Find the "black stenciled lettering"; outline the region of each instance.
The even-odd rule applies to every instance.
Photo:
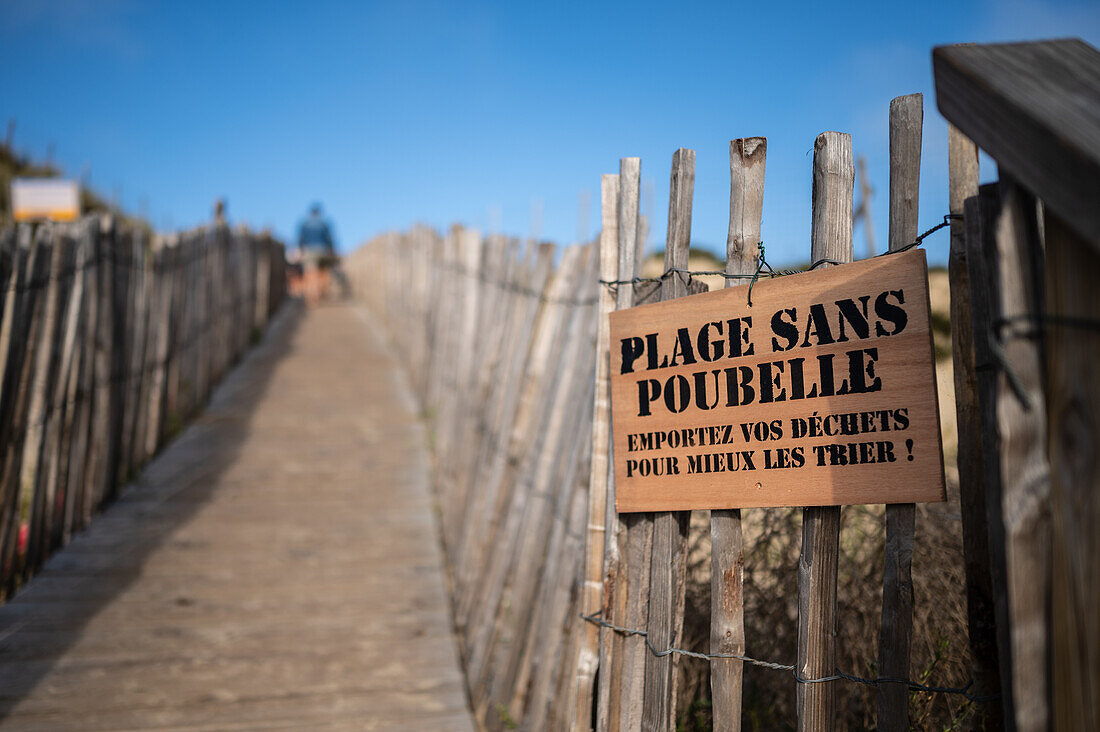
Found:
[[[753,402],[756,395],[752,385],[753,371],[750,367],[744,366],[728,367],[723,370],[726,376],[726,406],[729,407],[745,405]]]
[[[697,372],[693,374],[696,405],[702,410],[712,410],[718,406],[719,398],[719,375],[723,372],[719,369],[715,369],[709,372]],[[713,383],[712,390],[712,399],[708,397],[708,373],[711,375]]]
[[[633,373],[634,362],[641,356],[645,349],[644,340],[637,336],[622,339],[621,344],[621,374]]]
[[[849,340],[845,327],[846,322],[850,327],[856,338],[863,339],[869,338],[868,305],[871,296],[867,295],[858,298],[861,307],[857,306],[855,301],[849,298],[835,301],[839,314],[838,322],[839,332],[836,342],[845,342]]]
[[[781,402],[786,400],[786,390],[779,384],[785,369],[785,362],[781,361],[775,362],[765,362],[758,365],[760,377],[759,386],[760,394],[759,403],[764,404],[775,402]],[[771,372],[774,367],[775,373]]]
[[[809,347],[813,345],[828,345],[835,342],[829,324],[827,315],[823,304],[814,304],[809,307],[809,312],[802,347]],[[811,344],[811,334],[815,340]]]
[[[907,408],[900,408],[893,411],[894,430],[906,430],[909,426],[910,422]]]
[[[674,367],[681,365],[693,365],[697,363],[688,328],[679,328],[677,332],[676,342],[673,351],[672,358],[668,365]]]
[[[880,320],[876,323],[875,334],[879,337],[896,335],[902,332],[907,324],[907,312],[901,307],[905,302],[903,290],[883,292],[876,298],[874,308],[876,315]],[[893,325],[893,329],[888,331],[881,325],[883,320],[887,321]],[[897,304],[890,302],[891,297],[896,300]]]
[[[665,384],[664,393],[664,397],[665,403],[671,413],[681,413],[689,407],[691,392],[690,384],[684,375],[676,374],[669,378]]]
[[[720,321],[715,321],[706,324],[700,329],[697,340],[698,350],[698,356],[705,361],[712,362],[723,358],[725,351],[725,341],[719,339],[711,340],[710,333],[712,328],[717,336],[722,336],[724,333],[724,324]]]
[[[772,339],[772,352],[786,351],[794,348],[798,341],[798,329],[795,324],[797,320],[797,312],[795,308],[787,308],[775,312],[771,319],[771,328],[774,335]],[[785,339],[786,345],[780,344],[779,338]],[[787,316],[789,320],[783,318]]]
[[[659,364],[658,359],[659,354],[657,341],[658,333],[654,333],[645,335],[647,362],[648,360],[647,370],[653,370],[667,366],[667,356]]]
[[[752,325],[752,316],[744,316],[740,318],[727,320],[730,358],[754,355],[754,345],[750,340],[750,329]]]
[[[644,379],[638,382],[639,396],[639,407],[638,416],[648,416],[651,414],[650,405],[661,396],[661,387],[660,382],[655,379]]]

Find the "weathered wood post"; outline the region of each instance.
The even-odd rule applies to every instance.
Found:
[[[652,517],[652,547],[649,588],[649,610],[646,628],[648,641],[659,650],[678,646],[682,633],[686,575],[686,545],[690,511],[656,512]],[[666,271],[688,268],[695,164],[695,150],[681,148],[674,153],[672,161],[668,223],[664,263]],[[675,728],[674,678],[679,659],[675,654],[660,656],[647,652],[646,657],[642,725],[647,730],[667,730]],[[662,281],[661,301],[671,300],[688,295],[688,275],[676,272]]]
[[[993,595],[993,617],[996,623],[995,650],[1001,699],[998,708],[1002,729],[1015,730],[1015,717],[1012,690],[1011,636],[1007,592],[1007,570],[1005,556],[1005,535],[1002,511],[1002,488],[1000,458],[1000,439],[998,434],[996,404],[998,389],[998,345],[995,338],[994,321],[1001,316],[996,231],[1001,212],[999,185],[993,183],[980,186],[978,195],[967,199],[964,204],[971,326],[974,349],[974,364],[978,406],[979,454],[982,483],[978,487],[985,497],[985,519],[988,535],[988,564]],[[986,708],[987,718],[996,719],[998,714]]]
[[[1100,339],[1095,320],[1100,311],[1100,289],[1096,285],[1100,272],[1100,241],[1088,241],[1052,211],[1044,216],[1046,265],[1046,349],[1049,460],[1052,467],[1051,517],[1052,523],[1052,645],[1053,721],[1055,729],[1100,729],[1100,622],[1096,619],[1100,601],[1100,540],[1097,535],[1096,520],[1100,515],[1100,472],[1094,451],[1100,442],[1100,387],[1095,366],[1100,362]],[[1070,325],[1092,321],[1093,329]]]
[[[33,368],[26,422],[19,486],[19,518],[33,526],[42,508],[36,498],[42,454],[42,445],[51,408],[50,389],[51,364],[56,350],[55,338],[60,307],[59,291],[61,287],[60,274],[66,247],[60,237],[54,236],[54,227],[39,229],[39,243],[49,254],[50,261],[43,301],[37,310]],[[33,564],[34,552],[28,547],[27,560]],[[35,531],[31,543],[36,542],[39,532]]]
[[[743,590],[743,540],[740,510],[711,510],[711,625],[710,652],[716,654],[745,653],[744,599]],[[730,142],[730,169],[731,179],[730,214],[726,253],[726,274],[749,276],[756,270],[761,228],[767,145],[766,137],[738,138]],[[735,659],[712,659],[711,664],[711,689],[714,729],[719,732],[738,732],[741,728],[741,708],[743,673],[743,662]],[[743,284],[741,280],[726,280],[727,287]]]
[[[1075,523],[1095,515],[1095,497],[1084,498],[1096,472],[1075,461],[1093,450],[1084,436],[1094,432],[1082,415],[1096,412],[1096,395],[1077,392],[1074,409],[1048,414],[1047,403],[1064,397],[1060,379],[1076,368],[1071,363],[1090,348],[1081,344],[1095,332],[1088,320],[1057,318],[1045,308],[1095,317],[1095,310],[1077,310],[1089,303],[1088,297],[1069,306],[1061,294],[1074,292],[1082,269],[1093,270],[1088,254],[1073,252],[1064,233],[1070,229],[1083,249],[1100,247],[1100,158],[1096,142],[1100,133],[1100,51],[1077,38],[1043,42],[938,47],[932,52],[938,104],[943,115],[996,160],[1002,179],[1001,212],[996,234],[1003,313],[994,325],[1001,340],[997,405],[1008,599],[1011,619],[1012,695],[1019,730],[1095,726],[1100,673],[1100,635],[1079,633],[1083,618],[1094,612],[1089,595],[1077,594],[1084,558],[1096,555],[1087,549]],[[1043,274],[1044,245],[1048,262],[1057,266],[1060,274]],[[1067,266],[1074,268],[1068,284],[1060,278]],[[1036,198],[1042,201],[1042,216],[1035,211]],[[1048,462],[1048,457],[1071,458],[1065,462]]]
[[[527,697],[524,720],[530,729],[569,728],[575,708],[561,704],[571,699],[571,688],[576,682],[576,660],[582,636],[590,626],[580,618],[582,597],[578,591],[578,578],[583,576],[582,554],[588,522],[587,516],[593,421],[592,412],[586,406],[594,403],[596,350],[595,345],[599,321],[598,314],[600,267],[598,243],[584,244],[590,252],[576,302],[578,321],[585,326],[577,335],[581,348],[576,370],[581,377],[575,386],[581,408],[576,410],[575,437],[563,459],[567,467],[562,479],[565,490],[552,519],[553,529],[543,573],[550,580],[544,583],[535,602],[536,611],[527,627],[527,649],[521,657],[521,669],[515,680],[515,695]]]
[[[24,285],[27,275],[27,259],[30,254],[30,247],[26,239],[30,229],[22,227],[5,233],[0,243],[4,250],[0,255],[0,263],[4,266],[2,283],[4,287],[3,311],[0,320],[0,594],[6,594],[12,581],[15,569],[12,559],[14,552],[13,535],[18,532],[17,498],[18,490],[17,472],[12,464],[16,460],[17,448],[15,411],[20,399],[20,376],[22,372],[22,357],[25,352],[24,342],[27,317],[23,315],[25,296]]]
[[[8,357],[4,365],[6,378],[5,392],[4,439],[0,444],[3,460],[0,475],[0,488],[6,513],[0,532],[0,572],[4,572],[4,591],[14,590],[20,569],[17,558],[18,535],[22,518],[21,476],[22,457],[25,444],[31,393],[35,375],[35,347],[40,338],[42,294],[45,290],[50,269],[51,250],[30,227],[21,227],[17,245],[21,260],[15,281],[17,289],[14,307],[9,311],[12,315]]]
[[[607,517],[614,514],[613,494],[610,488],[610,447],[609,314],[615,307],[615,290],[609,285],[601,285],[598,292],[596,355],[592,437],[583,583],[582,612],[586,615],[598,614],[602,609],[604,601],[604,561]],[[609,631],[588,622],[583,630],[583,639],[577,663],[575,692],[569,698],[574,710],[571,728],[577,731],[591,728],[594,681],[600,661],[601,640]],[[604,283],[618,281],[617,223],[618,215],[618,176],[608,174],[601,177],[601,201],[602,223],[599,238],[599,277]]]
[[[65,311],[59,321],[57,355],[57,374],[54,380],[49,419],[43,450],[43,474],[38,489],[43,495],[41,528],[33,564],[37,567],[44,562],[61,536],[59,526],[64,520],[64,510],[59,510],[58,499],[64,504],[67,500],[62,482],[73,410],[71,395],[75,395],[73,373],[74,363],[79,358],[77,338],[82,311],[85,251],[85,241],[81,238],[71,241],[71,232],[66,232],[65,237],[62,282],[63,299],[58,305]]]
[[[887,505],[885,511],[885,534],[883,592],[879,662],[879,677],[908,679],[912,628],[913,594],[911,565],[915,531],[915,503]],[[893,99],[890,105],[890,187],[889,210],[889,251],[895,252],[912,243],[918,234],[919,191],[923,112],[923,94],[913,94]],[[878,728],[884,732],[908,730],[908,687],[901,683],[885,683],[878,686]]]
[[[609,596],[614,599],[613,622],[624,627],[641,628],[647,624],[649,567],[642,562],[648,555],[651,539],[651,523],[640,514],[611,514],[615,517],[616,531],[608,533],[608,541],[617,541],[618,546],[606,554],[605,588],[612,586]],[[612,666],[607,677],[610,684],[608,730],[632,730],[640,728],[646,650],[644,637],[613,634],[612,639]],[[636,265],[635,258],[639,228],[640,158],[624,158],[620,160],[618,236],[618,280],[629,280],[634,276]],[[616,309],[626,309],[634,305],[634,287],[620,285],[617,289]],[[609,494],[613,489],[613,483],[609,482]]]
[[[1009,602],[1012,627],[1013,684],[1017,727],[1023,732],[1048,729],[1051,723],[1050,694],[1050,541],[1050,468],[1047,456],[1046,412],[1041,341],[1029,335],[1042,301],[1041,246],[1034,198],[1002,175],[1002,212],[997,231],[1001,296],[1001,320],[1012,325],[1002,330],[1005,367],[999,381],[997,416],[1000,436]]]
[[[966,577],[968,634],[975,693],[984,697],[1001,693],[996,632],[995,594],[991,568],[992,563],[987,502],[1000,493],[988,493],[983,461],[981,412],[983,408],[977,363],[982,363],[986,373],[991,365],[987,349],[980,360],[976,357],[980,347],[988,348],[988,342],[979,345],[971,293],[977,279],[984,279],[977,269],[982,263],[969,256],[966,232],[972,216],[975,220],[982,215],[979,208],[966,215],[967,201],[978,195],[978,151],[976,145],[951,124],[949,128],[949,178],[950,214],[965,218],[952,220],[950,231],[949,269],[954,377],[957,432],[957,460],[963,533],[963,548]],[[993,703],[980,706],[977,713],[989,729],[1002,729],[1004,722],[1000,704]],[[981,338],[987,341],[989,324],[986,318],[981,323]]]
[[[541,619],[550,609],[541,599],[540,586],[552,588],[555,581],[555,543],[564,538],[563,522],[572,507],[579,482],[575,474],[583,461],[581,445],[590,445],[591,416],[586,408],[576,405],[591,403],[593,341],[595,336],[595,324],[582,300],[592,297],[597,268],[595,247],[574,245],[566,252],[577,252],[577,266],[573,269],[572,284],[564,304],[567,311],[568,324],[563,332],[558,382],[548,396],[550,406],[543,430],[546,434],[538,461],[531,464],[532,498],[524,508],[523,523],[509,569],[509,577],[501,613],[505,631],[497,643],[498,653],[493,656],[494,676],[493,695],[497,702],[507,704],[514,719],[525,718],[526,686],[525,674],[529,673],[531,658],[528,628],[534,625],[539,634],[548,634]],[[556,634],[563,625],[559,621],[554,623]]]
[[[799,627],[796,671],[801,679],[816,679],[832,676],[835,670],[837,621],[837,566],[839,550],[840,508],[836,506],[808,507],[803,510],[802,545],[799,563]],[[854,171],[850,134],[826,132],[816,137],[813,166],[811,257],[813,261],[829,259],[842,263],[852,261],[852,214]],[[797,690],[798,728],[806,732],[835,729],[836,711],[835,681],[799,684]]]
[[[512,612],[509,580],[517,555],[528,556],[532,547],[529,508],[543,497],[547,470],[540,475],[540,468],[559,443],[560,435],[553,434],[552,425],[563,417],[559,396],[568,383],[565,373],[570,349],[566,347],[573,313],[565,306],[570,295],[575,292],[584,261],[580,249],[568,249],[563,252],[561,265],[544,296],[529,292],[529,298],[540,302],[537,341],[530,353],[529,365],[519,402],[516,423],[510,437],[509,453],[515,458],[500,477],[503,489],[496,505],[497,525],[491,530],[484,554],[485,561],[470,563],[464,605],[460,607],[468,621],[466,633],[469,656],[467,663],[476,715],[483,716],[489,708],[488,684],[492,678],[492,661],[504,623],[503,611]]]

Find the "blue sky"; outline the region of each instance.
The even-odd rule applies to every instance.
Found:
[[[886,246],[888,107],[891,97],[916,91],[926,94],[920,222],[931,226],[946,212],[946,125],[935,109],[930,53],[937,44],[1078,36],[1100,46],[1100,4],[1093,0],[834,4],[827,12],[821,3],[538,3],[132,2],[125,0],[0,1],[0,122],[16,118],[15,148],[41,158],[49,148],[70,175],[88,174],[92,184],[133,211],[145,210],[159,229],[193,225],[208,217],[215,197],[228,197],[230,217],[289,236],[311,200],[323,201],[344,250],[381,231],[423,222],[443,227],[454,221],[520,235],[532,232],[532,210],[542,209],[541,236],[566,244],[578,239],[578,199],[588,192],[588,235],[598,229],[599,174],[617,171],[620,156],[642,157],[643,209],[652,213],[650,248],[663,247],[671,155],[678,146],[697,150],[693,240],[721,251],[729,218],[728,140],[762,134],[769,138],[763,237],[776,264],[808,257],[811,152],[815,135],[828,129],[852,133],[854,150],[868,159],[879,249]],[[933,261],[946,260],[946,237],[940,234],[928,247]],[[856,252],[864,252],[863,234],[856,229]]]

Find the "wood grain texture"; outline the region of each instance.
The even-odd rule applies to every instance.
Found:
[[[545,422],[540,427],[542,442],[537,461],[531,464],[531,499],[525,504],[518,538],[503,548],[509,559],[495,637],[490,650],[492,680],[488,687],[493,703],[507,708],[511,719],[522,718],[528,700],[526,684],[536,650],[527,644],[534,638],[529,631],[541,625],[539,618],[550,609],[539,606],[540,586],[550,588],[556,583],[555,543],[564,540],[563,521],[571,509],[578,481],[573,478],[580,462],[575,457],[581,453],[578,442],[586,436],[591,417],[587,410],[576,405],[591,402],[589,391],[592,381],[591,357],[595,323],[585,307],[572,307],[561,341],[558,379],[546,397],[549,403]],[[573,298],[590,300],[595,296],[591,286],[595,280],[594,247],[574,246],[566,252],[577,252],[569,292]],[[561,626],[563,621],[559,618],[547,625]]]
[[[796,671],[801,679],[816,679],[831,675],[836,666],[837,600],[836,592],[840,513],[839,507],[810,507],[803,510],[802,543],[799,564],[799,626]],[[853,261],[852,212],[854,172],[850,134],[827,132],[816,137],[814,150],[811,227],[811,260],[830,259],[841,263]],[[834,730],[836,721],[835,682],[798,684],[797,692],[798,730]]]
[[[927,301],[927,270],[924,252],[916,250],[848,265],[760,281],[753,286],[753,307],[747,305],[748,284],[668,302],[642,305],[611,314],[613,451],[617,474],[616,499],[619,512],[936,501],[945,499]],[[725,368],[744,369],[753,390],[760,384],[760,369],[796,353],[772,354],[772,315],[781,311],[809,312],[809,305],[864,298],[871,303],[881,292],[904,292],[906,327],[894,335],[875,337],[874,323],[868,323],[867,342],[850,335],[845,343],[798,346],[796,356],[811,364],[842,362],[847,380],[850,348],[874,347],[874,391],[823,396],[812,389],[824,382],[816,371],[804,371],[802,398],[795,398],[789,370],[771,372],[776,399],[762,404],[756,397],[729,406],[727,394],[741,395],[739,386],[729,393],[723,376],[699,406],[698,391],[679,401],[694,385],[699,372],[712,384]],[[705,362],[659,366],[679,346],[681,329],[694,344],[699,332],[713,333],[712,322],[750,316],[754,320],[741,331],[754,352]],[[901,423],[877,421],[843,436],[836,415],[906,408]],[[871,440],[891,442],[881,460],[873,450],[842,464],[831,459],[827,445]],[[828,432],[795,435],[792,420],[809,419],[829,420]],[[634,360],[632,348],[654,333],[658,366],[652,371],[645,353]],[[798,449],[802,449],[803,463],[781,462],[780,452]],[[650,380],[676,397],[650,400]],[[717,453],[724,457],[707,462],[706,456]],[[833,313],[831,330],[840,333]],[[622,372],[632,359],[634,371]]]
[[[407,354],[411,383],[425,385],[421,406],[436,432],[435,486],[443,524],[453,586],[452,593],[468,690],[477,722],[492,731],[521,723],[538,728],[564,729],[573,720],[575,710],[559,703],[574,692],[582,637],[587,628],[580,620],[581,547],[585,531],[592,411],[576,405],[593,406],[598,264],[593,247],[564,249],[559,267],[553,267],[554,249],[549,245],[521,245],[496,236],[475,242],[481,253],[476,271],[466,267],[475,238],[456,228],[443,242],[443,258],[432,258],[432,239],[419,232],[381,236],[351,256],[348,266],[356,292],[382,315],[398,353]],[[408,269],[414,286],[397,289],[377,280],[378,273]],[[476,308],[454,308],[453,302],[476,299]],[[460,379],[455,364],[470,363],[474,366]],[[466,344],[453,334],[471,332],[474,339]],[[405,260],[424,253],[426,265]],[[465,318],[477,320],[472,332]]]
[[[604,567],[609,513],[613,514],[613,497],[609,500],[610,436],[609,338],[608,314],[615,308],[615,293],[612,287],[601,284],[598,291],[598,324],[594,381],[592,437],[588,502],[586,521],[582,611],[586,615],[601,613],[604,607]],[[566,702],[574,709],[571,729],[580,731],[592,728],[595,681],[597,668],[610,668],[610,631],[588,623],[583,630],[583,640],[577,662],[575,691],[571,690]],[[601,227],[598,240],[599,254],[599,278],[607,283],[618,280],[618,175],[606,174],[601,177]],[[606,697],[599,702],[606,705]]]
[[[1100,212],[1094,203],[1100,199],[1100,51],[1079,39],[1006,44],[940,46],[932,50],[937,102],[942,115],[996,160],[999,168],[1042,199],[1044,203],[1094,246],[1100,246]],[[1032,154],[1039,145],[1044,154]]]
[[[0,328],[0,429],[0,581],[4,590],[16,581],[17,571],[13,559],[17,548],[15,537],[19,529],[18,501],[19,493],[18,471],[19,447],[23,431],[22,414],[25,407],[27,390],[24,385],[31,371],[26,367],[31,319],[28,315],[31,299],[38,291],[23,285],[34,272],[31,264],[34,260],[30,227],[25,227],[10,233],[3,243],[9,255],[3,318]]]
[[[1008,335],[1003,342],[1004,367],[998,381],[997,420],[1001,448],[1002,506],[1006,536],[1007,580],[1012,639],[1013,688],[1017,728],[1023,732],[1047,729],[1051,726],[1050,643],[1051,552],[1050,469],[1047,457],[1047,424],[1043,377],[1043,356],[1036,339]],[[1025,323],[1041,310],[1042,263],[1035,199],[1002,175],[1002,211],[996,234],[998,253],[1001,318],[1023,318]],[[1015,376],[1015,384],[1010,383],[1009,369]]]
[[[712,510],[710,520],[711,546],[711,625],[710,652],[717,654],[745,654],[744,596],[743,578],[744,551],[740,509],[720,510]],[[731,179],[730,212],[726,252],[726,274],[748,275],[755,271],[762,218],[767,146],[766,137],[739,138],[730,142],[730,173]],[[737,732],[741,729],[743,662],[735,659],[716,659],[711,661],[711,691],[714,727],[718,732]],[[736,280],[726,280],[727,288],[735,284]]]
[[[645,516],[619,514],[617,533],[619,566],[615,571],[615,623],[625,627],[642,628],[647,626],[652,528],[652,521]],[[609,725],[611,729],[634,730],[641,728],[646,654],[645,639],[639,636],[624,637],[616,633],[613,650],[611,681],[618,688],[611,691],[609,707]],[[620,162],[619,185],[619,279],[630,279],[630,273],[635,271],[639,236],[640,162],[639,158],[623,158]],[[622,310],[633,306],[633,288],[619,286],[617,293],[617,309]],[[618,484],[616,476],[615,492],[618,503]]]
[[[978,147],[954,127],[949,126],[949,200],[951,214],[964,215],[964,220],[952,220],[948,268],[951,296],[952,348],[958,439],[957,460],[962,521],[964,565],[966,573],[968,635],[976,693],[984,696],[1001,693],[997,629],[989,529],[987,481],[983,465],[982,409],[994,409],[988,400],[983,407],[977,364],[975,334],[978,327],[971,306],[973,279],[985,276],[977,269],[983,264],[970,259],[967,241],[967,228],[971,215],[976,221],[981,215],[980,208],[966,215],[966,201],[978,196]],[[977,712],[990,729],[1004,727],[1000,704],[986,704]],[[989,320],[982,320],[981,333],[988,333]],[[977,306],[982,313],[989,312],[986,304]],[[989,363],[987,352],[981,363]]]
[[[583,263],[581,248],[569,248],[564,251],[556,283],[542,309],[548,316],[544,321],[546,352],[541,360],[546,370],[541,381],[529,381],[525,384],[526,410],[522,424],[527,437],[515,445],[515,454],[521,457],[513,473],[506,480],[509,490],[483,566],[471,565],[473,572],[466,588],[468,625],[465,633],[467,673],[476,716],[485,723],[498,711],[491,704],[490,683],[497,670],[492,661],[504,626],[506,613],[526,610],[509,604],[512,569],[519,554],[529,555],[539,538],[531,533],[543,531],[544,526],[531,512],[541,510],[541,494],[546,491],[547,471],[538,471],[554,453],[562,437],[560,427],[564,415],[561,402],[554,398],[566,389],[573,372],[565,367],[574,340],[569,337],[575,314],[565,304],[577,286],[577,274]],[[534,449],[523,449],[527,445],[535,445]],[[473,402],[463,407],[473,409]]]
[[[661,649],[678,646],[682,633],[686,567],[685,556],[689,511],[655,513],[652,518],[653,526],[652,551],[650,566],[647,637],[654,647]],[[682,148],[673,153],[670,177],[669,211],[664,262],[666,270],[688,268],[695,169],[695,151]],[[674,655],[658,656],[647,652],[642,725],[646,730],[667,730],[675,728],[675,700],[674,679],[679,659]],[[673,300],[687,295],[687,276],[667,277],[662,283],[661,301]]]
[[[55,335],[59,306],[60,273],[66,242],[60,238],[53,240],[44,238],[41,244],[48,253],[49,264],[47,285],[42,296],[44,301],[36,311],[34,330],[36,342],[34,346],[33,379],[30,388],[19,483],[19,513],[22,520],[28,521],[38,504],[39,471],[43,437],[51,408],[48,398],[49,386],[53,369],[51,365],[55,349]]]
[[[588,479],[591,475],[590,450],[592,442],[593,412],[585,407],[594,403],[596,351],[593,346],[596,340],[599,322],[597,315],[600,265],[598,245],[586,244],[586,265],[577,284],[577,328],[576,378],[570,400],[582,408],[575,409],[564,429],[568,432],[556,458],[562,465],[547,517],[551,525],[544,552],[546,557],[542,580],[530,598],[532,609],[522,630],[525,635],[524,643],[516,643],[510,659],[509,673],[513,675],[511,708],[528,720],[532,728],[565,727],[572,721],[572,709],[562,707],[567,696],[564,691],[574,679],[576,651],[581,635],[590,625],[580,619],[579,584],[588,499]]]
[[[1096,331],[1052,324],[1045,329],[1048,412],[1047,421],[1051,485],[1052,549],[1051,649],[1053,713],[1052,720],[1054,729],[1100,729],[1100,623],[1095,615],[1100,604],[1100,535],[1095,528],[1100,524],[1100,470],[1094,448],[1100,441],[1100,389],[1096,377],[1096,364],[1100,358],[1100,335]],[[1048,212],[1045,217],[1046,311],[1052,319],[1093,319],[1100,310],[1100,289],[1096,285],[1100,270],[1100,253],[1055,214]]]
[[[879,657],[879,676],[908,679],[910,675],[909,666],[913,609],[912,560],[915,526],[915,504],[890,504],[886,507],[883,588]],[[892,99],[889,112],[890,159],[889,251],[896,252],[914,241],[918,233],[920,171],[923,124],[923,94],[913,94]],[[877,704],[877,727],[884,732],[908,730],[908,690],[904,684],[883,684],[878,687]]]
[[[448,547],[450,558],[460,575],[455,583],[456,617],[460,626],[465,626],[470,605],[478,596],[474,585],[485,566],[500,522],[499,518],[509,501],[520,447],[531,437],[537,395],[549,369],[547,359],[552,347],[560,310],[540,307],[540,298],[563,298],[567,292],[565,279],[550,271],[555,248],[551,245],[538,245],[527,256],[526,265],[516,270],[506,305],[499,309],[512,315],[501,337],[501,346],[541,359],[529,364],[522,358],[500,358],[494,374],[496,399],[491,414],[485,416],[485,425],[476,430],[479,435],[486,434],[472,480],[475,487],[459,510],[463,513],[458,520],[463,526],[459,541]],[[445,371],[443,354],[435,354],[440,370]],[[441,310],[447,310],[442,301],[438,301]]]

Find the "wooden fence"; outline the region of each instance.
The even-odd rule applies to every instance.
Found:
[[[616,514],[609,448],[608,311],[699,291],[699,282],[681,274],[688,266],[695,152],[681,148],[672,158],[665,273],[657,282],[639,281],[639,159],[626,157],[602,182],[603,219],[599,242],[560,250],[454,228],[444,237],[426,228],[377,238],[348,258],[352,288],[377,312],[405,363],[431,429],[436,497],[452,584],[453,609],[474,712],[487,729],[666,730],[677,728],[676,684],[684,620],[688,513]],[[974,680],[964,688],[937,688],[912,682],[914,504],[886,506],[877,676],[862,679],[837,672],[840,507],[804,508],[798,574],[797,658],[765,660],[795,688],[799,730],[836,729],[838,683],[862,683],[874,687],[878,730],[907,730],[913,693],[961,695],[975,704],[971,722],[987,729],[1095,729],[1100,689],[1100,634],[1096,620],[1096,534],[1097,480],[1096,295],[1097,193],[1100,189],[1100,54],[1083,43],[1003,51],[966,47],[937,52],[937,83],[945,116],[960,126],[950,137],[950,214],[930,217],[951,225],[951,308],[969,653]],[[745,630],[744,544],[740,511],[710,511],[711,601],[709,661],[714,729],[740,730],[744,663],[757,663]],[[814,142],[810,261],[837,264],[852,261],[853,162],[850,136],[826,131]],[[889,245],[892,253],[921,242],[917,218],[924,100],[911,94],[890,103]],[[745,137],[730,144],[731,199],[726,268],[727,284],[738,284],[758,268],[767,141]],[[964,135],[971,134],[1005,165],[1001,185],[978,190],[978,146]],[[1053,147],[1051,167],[1032,155],[1035,144]],[[1047,214],[1037,200],[1049,195],[1057,202]],[[1046,287],[1041,288],[1045,237]],[[1011,74],[1035,81],[1021,87]]]
[[[266,327],[285,295],[284,247],[269,236],[216,226],[160,237],[135,227],[118,225],[111,217],[91,216],[71,224],[19,225],[0,234],[0,434],[0,598],[12,592],[38,569],[53,550],[63,545],[206,402],[214,385]]]
[[[624,158],[619,173],[602,179],[603,222],[599,242],[555,252],[548,244],[522,244],[457,228],[441,238],[429,229],[381,237],[357,251],[347,264],[353,288],[381,315],[403,356],[432,427],[436,490],[453,585],[454,610],[475,714],[491,730],[521,723],[525,729],[675,729],[676,670],[683,626],[689,513],[615,514],[609,450],[608,311],[706,290],[699,281],[681,275],[627,284],[640,274],[639,159]],[[797,674],[800,728],[827,729],[835,715],[836,593],[840,508],[806,508],[803,514],[803,548],[799,568],[799,642]],[[851,261],[854,169],[850,136],[829,131],[817,138],[814,155],[811,260]],[[910,576],[914,506],[888,507],[881,664],[883,677],[908,678],[912,596]],[[731,205],[726,272],[732,285],[757,270],[767,142],[749,137],[730,143]],[[740,511],[710,512],[712,560],[711,654],[745,654]],[[922,110],[920,94],[891,104],[891,249],[898,249],[916,239]],[[665,271],[688,268],[695,155],[683,148],[673,155]],[[715,729],[740,728],[742,660],[710,659]],[[905,729],[908,688],[904,684],[881,685],[880,729]]]
[[[953,325],[965,342],[956,354],[956,381],[965,385],[959,403],[959,476],[969,490],[962,505],[972,513],[968,559],[989,570],[970,583],[971,612],[981,620],[976,635],[996,662],[985,673],[1000,676],[1005,726],[1023,731],[1100,729],[1100,533],[1100,464],[1096,457],[1100,434],[1100,383],[1096,366],[1100,352],[1100,163],[1100,51],[1078,39],[1045,42],[937,48],[933,55],[938,107],[951,124],[952,211],[965,215],[951,241]],[[978,186],[976,144],[997,161],[999,182]]]

